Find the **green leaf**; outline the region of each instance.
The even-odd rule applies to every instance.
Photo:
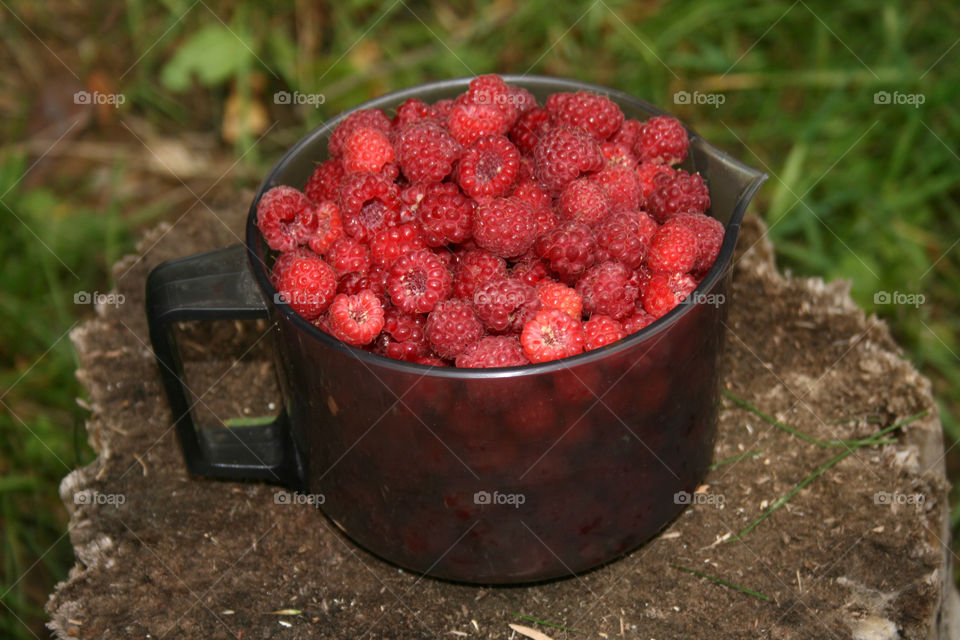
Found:
[[[223,25],[213,24],[202,28],[193,34],[179,47],[174,55],[161,71],[161,82],[167,89],[180,92],[188,89],[194,74],[202,85],[209,87],[219,85],[246,69],[252,56],[252,52],[240,37]]]

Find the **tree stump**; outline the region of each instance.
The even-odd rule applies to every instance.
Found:
[[[775,268],[772,249],[760,220],[748,216],[741,236],[727,323],[724,389],[762,412],[820,441],[863,438],[918,412],[928,413],[889,434],[896,443],[859,448],[812,480],[741,539],[730,539],[844,449],[819,446],[773,425],[724,396],[715,461],[729,461],[711,471],[697,500],[652,541],[621,559],[583,575],[537,585],[499,588],[454,584],[410,574],[358,548],[310,505],[278,504],[274,485],[194,479],[185,470],[149,343],[143,307],[144,281],[149,270],[164,260],[239,242],[248,199],[155,229],[141,243],[140,252],[115,266],[124,304],[105,307],[71,334],[82,363],[77,375],[90,392],[89,440],[100,457],[64,478],[59,492],[71,513],[70,534],[78,562],[48,601],[49,626],[59,638],[520,638],[510,624],[534,627],[549,637],[654,638],[960,638],[952,576],[943,442],[929,383],[903,357],[884,323],[856,308],[845,284],[783,277]],[[186,327],[181,344],[191,386],[208,390],[200,404],[217,416],[270,414],[279,397],[267,343],[249,344],[259,331],[239,322]]]

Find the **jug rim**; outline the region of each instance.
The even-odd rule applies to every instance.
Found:
[[[358,110],[375,108],[390,109],[410,98],[417,98],[430,91],[461,91],[466,89],[473,76],[424,83],[378,96],[343,112],[303,136],[275,163],[257,189],[247,216],[245,240],[249,266],[260,289],[268,303],[299,330],[327,346],[359,359],[365,364],[422,375],[450,378],[474,379],[506,378],[547,373],[573,368],[595,362],[654,340],[666,332],[697,305],[695,301],[714,288],[732,267],[734,252],[743,216],[748,205],[767,178],[767,174],[747,165],[711,144],[678,118],[688,132],[691,150],[696,145],[704,154],[740,172],[747,178],[724,230],[724,238],[717,258],[709,271],[690,295],[669,312],[646,327],[606,346],[569,357],[551,361],[510,367],[476,369],[427,365],[394,359],[347,345],[321,330],[295,312],[288,304],[275,302],[277,293],[258,250],[262,238],[256,223],[256,205],[268,189],[279,184],[275,178],[292,163],[298,161],[302,153],[320,138],[326,138],[345,117]],[[566,91],[587,91],[603,95],[620,104],[629,104],[654,115],[676,116],[649,102],[623,91],[587,82],[541,75],[503,75],[504,82],[528,89],[545,89],[551,92]]]

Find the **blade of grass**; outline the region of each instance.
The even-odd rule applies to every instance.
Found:
[[[724,459],[713,464],[707,468],[711,471],[726,465],[737,462],[748,457],[754,457],[762,454],[762,451],[757,450],[744,453]]]
[[[706,579],[718,584],[765,601],[771,601],[771,598],[758,592],[735,584],[726,580],[706,574],[697,570],[680,565],[671,563],[671,567]]]
[[[927,411],[923,411],[878,431],[870,438],[863,440],[863,443],[853,447],[831,459],[805,478],[787,493],[779,498],[760,516],[740,532],[726,541],[728,543],[736,540],[740,540],[772,513],[780,508],[802,489],[829,469],[862,447],[872,446],[886,442],[881,437],[926,415]]]
[[[538,624],[559,629],[564,631],[579,632],[578,630],[542,620],[514,612],[512,615],[517,618]]]
[[[879,443],[875,435],[864,439],[846,440],[821,440],[802,432],[763,412],[745,400],[726,390],[721,390],[724,395],[740,407],[756,415],[770,424],[792,435],[817,446],[825,448],[872,446],[878,444],[893,444],[896,440],[886,440]]]

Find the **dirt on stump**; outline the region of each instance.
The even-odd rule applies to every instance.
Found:
[[[196,479],[186,473],[149,343],[143,305],[145,275],[164,260],[239,242],[246,206],[232,202],[227,208],[196,212],[173,227],[162,226],[145,237],[140,252],[115,266],[124,305],[106,307],[72,334],[83,367],[77,374],[90,392],[89,438],[100,457],[63,480],[60,493],[72,513],[70,532],[78,562],[49,600],[50,626],[59,638],[518,638],[510,623],[533,627],[552,638],[953,638],[940,608],[952,588],[945,518],[948,510],[940,428],[928,382],[904,358],[883,322],[857,309],[845,284],[782,277],[776,270],[763,224],[748,216],[741,236],[728,318],[723,388],[765,413],[819,440],[864,438],[919,411],[927,415],[890,434],[896,444],[860,448],[816,478],[740,540],[730,540],[800,482],[844,450],[818,446],[779,429],[725,397],[721,411],[715,461],[741,457],[711,471],[700,490],[706,498],[686,510],[656,538],[626,557],[583,575],[533,586],[483,587],[448,583],[402,571],[357,547],[311,506],[276,505],[274,485]],[[184,327],[181,338],[190,386],[204,390],[199,415],[263,416],[281,406],[268,345],[256,323],[221,322]],[[685,567],[725,581],[736,589],[687,572]],[[549,627],[518,616],[527,616],[566,628]]]

